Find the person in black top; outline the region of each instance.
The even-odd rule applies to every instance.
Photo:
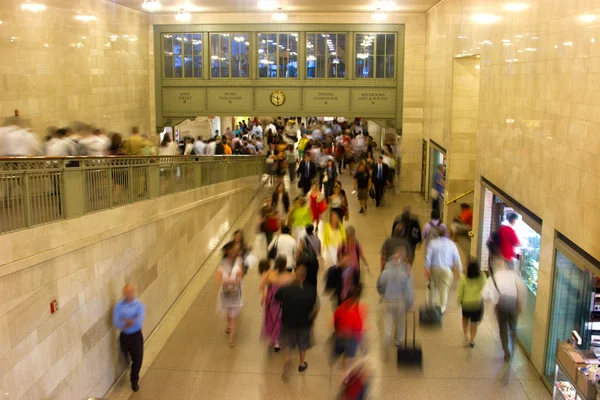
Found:
[[[310,191],[313,181],[317,175],[317,167],[315,163],[311,161],[311,156],[309,152],[306,152],[303,161],[301,161],[297,170],[297,175],[299,176],[299,180],[298,187],[302,188],[304,196]]]
[[[383,156],[379,156],[378,161],[374,168],[372,172],[372,180],[375,190],[375,195],[376,207],[380,207],[379,206],[384,193],[384,189],[386,184],[389,173],[389,168],[387,164],[383,163]]]
[[[392,236],[394,235],[397,225],[401,224],[403,226],[401,236],[402,237],[407,240],[411,247],[411,254],[414,255],[418,244],[422,243],[422,232],[418,218],[411,213],[411,206],[404,206],[403,213],[395,218],[392,229]],[[409,263],[412,263],[413,260],[409,258]]]
[[[305,283],[306,275],[306,268],[302,265],[298,265],[295,270],[296,276],[296,280],[288,286],[283,287],[278,290],[275,295],[275,299],[282,302],[281,329],[280,342],[285,348],[285,360],[282,379],[287,380],[289,369],[291,365],[290,355],[293,348],[298,347],[300,359],[298,370],[302,372],[306,370],[308,366],[305,360],[306,352],[311,346],[311,339],[312,327],[318,313],[318,306],[316,290],[312,285]]]
[[[359,213],[364,213],[367,206],[368,194],[370,182],[370,173],[366,165],[366,161],[361,161],[358,166],[354,178],[354,189],[357,193],[358,200],[361,206]]]

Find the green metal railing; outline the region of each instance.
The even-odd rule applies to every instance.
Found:
[[[266,169],[264,157],[251,156],[201,157],[190,156],[126,157],[70,157],[58,158],[36,157],[31,158],[23,157],[0,158],[0,234],[68,218],[74,218],[97,211],[236,179],[264,174]]]

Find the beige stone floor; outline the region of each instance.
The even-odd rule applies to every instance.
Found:
[[[201,271],[147,344],[140,392],[132,395],[125,376],[109,395],[109,399],[262,399],[335,399],[342,377],[342,362],[329,366],[325,341],[330,334],[332,309],[328,298],[322,297],[322,309],[315,328],[316,345],[307,356],[308,370],[301,374],[295,369],[288,384],[281,381],[282,354],[270,351],[260,339],[261,315],[259,309],[258,274],[256,270],[250,271],[244,282],[244,305],[238,321],[237,348],[228,348],[224,321],[214,313],[217,291],[213,273],[218,261],[216,253]],[[510,364],[505,364],[493,315],[488,313],[481,325],[474,350],[463,345],[460,310],[454,301],[455,287],[451,294],[451,301],[441,329],[417,328],[417,344],[423,347],[423,369],[397,369],[390,349],[390,361],[383,363],[380,341],[381,323],[378,296],[375,289],[380,246],[390,232],[392,221],[405,204],[411,204],[423,223],[427,220],[428,208],[422,197],[416,194],[388,195],[384,205],[378,209],[371,205],[365,215],[358,214],[357,197],[350,196],[350,224],[355,227],[369,262],[375,273],[371,276],[364,274],[366,288],[363,299],[369,310],[368,340],[370,350],[364,357],[372,373],[370,399],[489,399],[550,399],[550,395],[524,354],[519,350]],[[414,276],[417,306],[424,303],[423,250],[418,248]],[[245,227],[247,234],[251,236],[256,219],[252,214],[258,205],[255,201],[236,225]],[[342,180],[349,195],[352,189],[350,179],[346,175]],[[298,192],[292,184],[292,194]]]

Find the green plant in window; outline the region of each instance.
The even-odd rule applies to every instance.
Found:
[[[535,295],[537,290],[539,266],[539,260],[541,241],[541,235],[534,235],[527,238],[528,242],[525,248],[523,246],[521,265],[521,275],[525,284]]]

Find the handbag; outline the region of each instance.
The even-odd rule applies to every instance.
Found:
[[[275,260],[277,257],[278,252],[277,247],[279,238],[278,236],[273,246],[269,249],[268,254],[268,258],[272,260]]]

